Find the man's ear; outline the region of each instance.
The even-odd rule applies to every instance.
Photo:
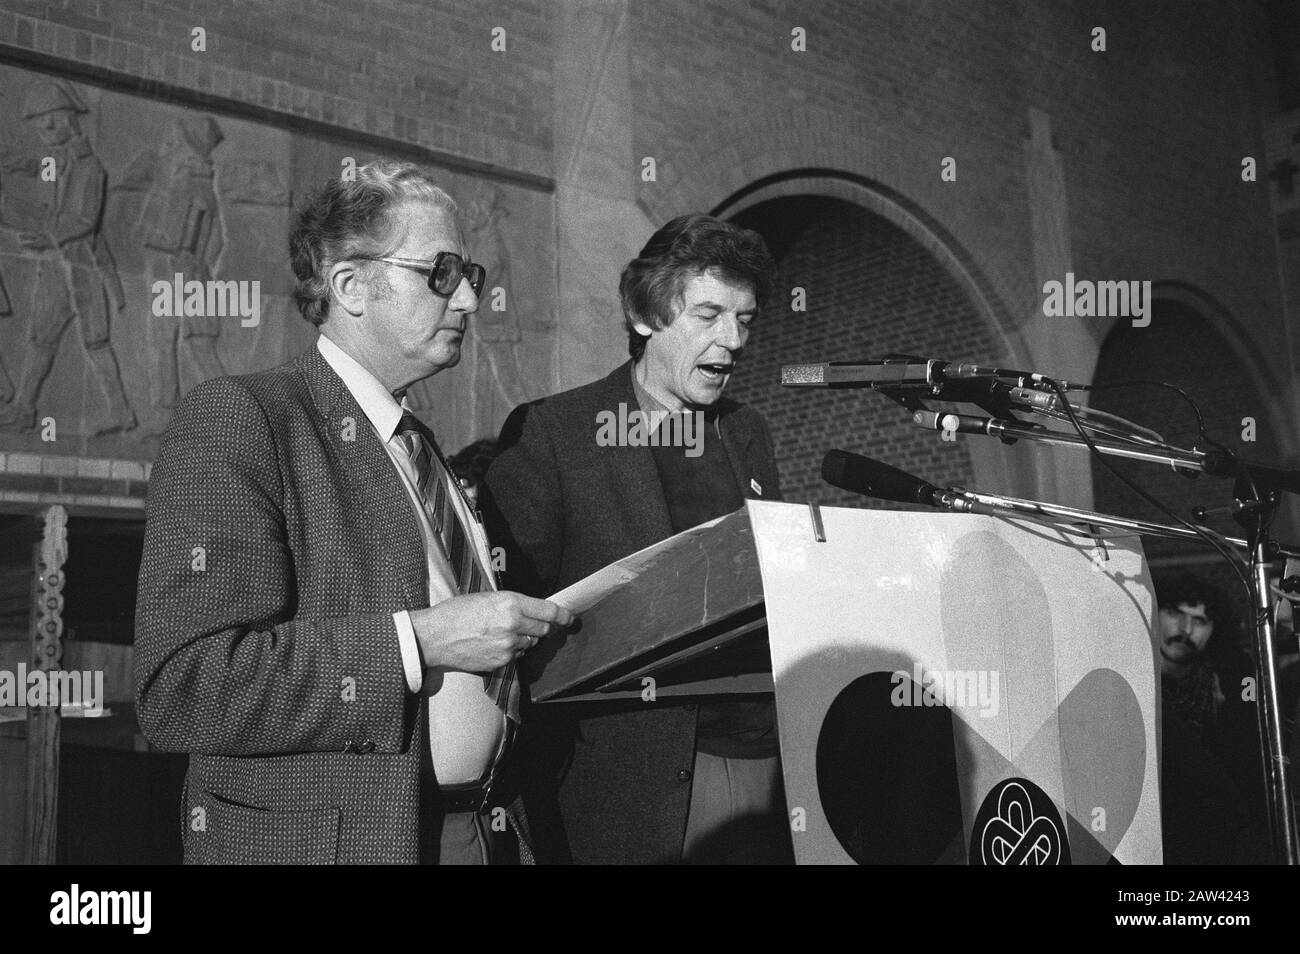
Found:
[[[650,326],[643,321],[635,321],[632,326],[637,333],[648,338],[654,333],[655,329]]]
[[[363,314],[366,297],[367,283],[356,262],[344,259],[330,268],[327,278],[332,300],[345,312],[354,317]]]

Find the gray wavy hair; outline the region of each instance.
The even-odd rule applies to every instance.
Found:
[[[290,264],[296,277],[294,299],[304,318],[313,325],[320,326],[329,315],[328,273],[335,264],[350,258],[387,255],[393,253],[392,212],[407,201],[427,201],[457,217],[460,212],[454,200],[415,164],[381,159],[360,166],[352,178],[335,177],[312,194],[299,211],[296,224],[289,237]]]

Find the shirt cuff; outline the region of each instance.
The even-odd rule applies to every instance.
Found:
[[[400,611],[393,614],[394,623],[396,627],[406,682],[409,690],[413,693],[419,693],[422,687],[423,675],[423,666],[412,622],[408,611]]]

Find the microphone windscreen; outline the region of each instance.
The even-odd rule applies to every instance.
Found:
[[[833,485],[849,491],[881,499],[905,503],[932,505],[935,487],[923,480],[882,462],[838,449],[829,451],[823,458],[821,474],[824,480]]]

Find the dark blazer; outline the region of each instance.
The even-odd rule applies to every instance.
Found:
[[[638,408],[629,362],[597,382],[516,408],[502,430],[499,454],[487,473],[482,500],[491,540],[506,549],[506,587],[546,597],[608,564],[672,535],[672,525],[651,448],[597,446],[597,414]],[[531,707],[525,720],[523,748],[516,764],[530,770],[522,784],[538,860],[586,863],[655,863],[679,861],[685,829],[695,745],[696,706],[665,701],[649,705],[637,702],[622,708],[604,702],[599,709],[565,702]],[[758,412],[723,397],[717,407],[719,425],[738,488],[745,498],[780,499],[778,476],[767,426]],[[716,439],[710,424],[705,440]]]
[[[295,361],[262,373],[211,380],[194,389],[177,409],[152,470],[137,611],[135,666],[138,720],[149,741],[164,750],[191,754],[183,799],[186,862],[374,863],[418,861],[419,725],[426,711],[406,686],[392,612],[428,606],[424,545],[408,498],[384,448],[346,386],[314,348]]]

